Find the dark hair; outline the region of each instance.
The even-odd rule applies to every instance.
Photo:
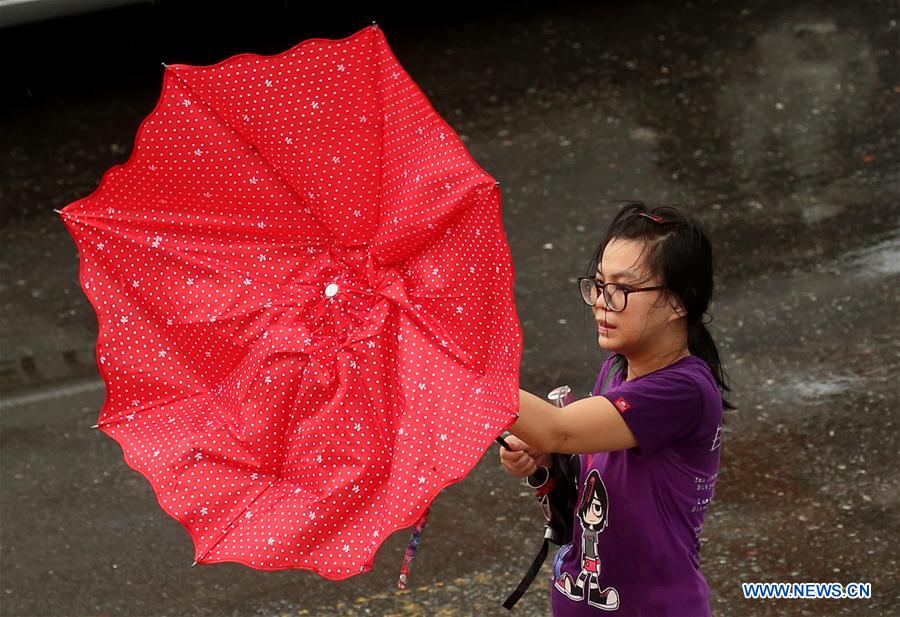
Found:
[[[584,525],[596,531],[602,531],[608,524],[608,496],[606,488],[597,470],[591,469],[585,479],[581,497],[578,506],[578,515]],[[602,514],[600,522],[595,524],[583,522],[591,503],[595,498],[601,502]]]
[[[609,225],[605,237],[593,257],[588,273],[591,277],[596,270],[606,246],[614,238],[644,241],[645,262],[650,272],[657,275],[667,294],[678,299],[686,311],[689,352],[707,362],[723,396],[723,408],[736,409],[724,396],[731,389],[715,343],[703,320],[708,308],[714,290],[712,246],[700,221],[672,206],[659,206],[649,211],[642,201],[627,201]],[[618,354],[611,371],[620,372],[627,369],[627,358]]]

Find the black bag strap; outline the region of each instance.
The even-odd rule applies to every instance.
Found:
[[[608,371],[600,390],[597,395],[604,393],[607,390],[613,376],[614,372],[612,364],[611,364]]]
[[[504,601],[503,607],[510,611],[525,592],[528,589],[539,572],[547,556],[549,549],[549,539],[545,536],[540,549],[537,555],[520,583],[512,594]]]
[[[545,536],[541,546],[536,556],[522,580],[512,594],[504,601],[503,607],[510,611],[533,582],[544,563],[548,554],[551,537],[554,533],[552,528],[548,525],[545,525]],[[599,392],[601,394],[606,391],[613,376],[614,371],[612,365],[609,369]]]

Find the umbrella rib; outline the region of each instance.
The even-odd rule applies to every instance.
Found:
[[[208,262],[209,258],[205,262],[195,255],[185,251],[178,252],[173,249],[167,248],[162,253],[167,253],[177,258],[186,260],[215,275],[217,275],[224,271],[229,272],[238,277],[243,277],[245,273],[231,266],[226,262],[219,262],[214,265]],[[149,244],[146,242],[140,242],[143,244]]]
[[[431,337],[437,347],[456,358],[460,362],[470,369],[474,368],[474,362],[472,356],[462,347],[454,342],[453,337],[449,336],[444,326],[438,321],[431,322],[421,311],[411,310],[407,309],[406,313],[415,324]],[[441,341],[446,344],[439,344],[435,341]]]
[[[154,402],[152,405],[136,408],[129,412],[136,414],[148,411],[164,405],[176,402],[188,401],[195,398],[210,393],[208,392],[198,392],[200,393],[195,393],[185,398],[177,398],[173,396],[168,399]],[[132,420],[123,417],[119,417],[109,421],[99,422],[93,427],[102,428],[110,426],[114,426]]]
[[[378,163],[378,199],[379,209],[377,230],[382,229],[382,217],[385,213],[382,206],[384,203],[384,175],[385,157],[384,136],[384,129],[385,121],[377,122],[379,132],[378,139],[378,143],[383,145],[379,150]],[[385,94],[382,85],[384,81],[380,72],[377,74],[378,85],[377,92],[378,90],[379,108],[383,114],[386,113],[384,100]],[[376,50],[376,63],[378,52]]]
[[[221,263],[213,265],[190,253],[182,251],[180,252],[170,248],[165,245],[159,247],[155,247],[154,250],[182,260],[217,275],[222,271],[226,271],[238,276],[244,276],[244,273],[233,267],[225,263]],[[116,237],[119,239],[143,246],[148,246],[150,243],[136,234],[129,234]],[[88,226],[108,232],[109,230],[86,220],[79,215],[77,219],[72,222],[86,227]]]
[[[235,524],[256,501],[275,484],[277,478],[270,481],[270,483],[261,489],[256,496],[245,505],[243,509],[235,515],[216,539],[202,554],[197,556],[192,567],[198,563],[208,555],[225,537],[233,529]]]
[[[271,170],[277,178],[279,178],[297,199],[306,206],[309,206],[308,202],[300,196],[294,188],[281,174],[278,169],[241,130],[230,122],[210,103],[194,91],[187,81],[183,78],[175,71],[174,77],[179,81],[192,97],[204,105],[222,124],[235,132],[266,164]]]

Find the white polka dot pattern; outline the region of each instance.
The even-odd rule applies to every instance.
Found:
[[[142,123],[129,162],[109,169],[94,193],[65,207],[61,214],[80,251],[80,281],[98,316],[97,360],[108,391],[98,426],[121,445],[127,462],[150,480],[162,508],[190,531],[197,563],[239,562],[258,569],[304,568],[336,581],[371,569],[378,546],[394,531],[413,525],[443,488],[466,477],[497,435],[513,423],[517,409],[522,332],[513,297],[513,265],[502,221],[500,190],[399,64],[377,25],[341,40],[311,39],[275,56],[241,54],[211,66],[169,65],[158,105]]]

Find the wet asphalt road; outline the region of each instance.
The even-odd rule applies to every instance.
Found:
[[[409,531],[398,531],[380,549],[372,572],[335,583],[304,571],[264,573],[233,564],[189,568],[193,553],[188,534],[159,508],[147,482],[125,464],[115,442],[92,430],[104,396],[93,359],[97,320],[77,282],[77,254],[62,221],[51,211],[91,192],[108,166],[127,161],[137,126],[158,100],[162,61],[204,64],[246,49],[277,52],[309,36],[345,37],[377,17],[400,61],[469,146],[477,161],[503,184],[505,224],[516,267],[516,299],[526,338],[521,387],[541,395],[563,382],[586,396],[605,356],[575,286],[620,198],[681,203],[704,220],[717,252],[717,286],[711,327],[729,374],[738,411],[727,418],[721,475],[704,531],[702,560],[716,615],[895,615],[900,613],[898,411],[900,240],[898,9],[894,2],[747,2],[617,3],[500,9],[482,15],[473,7],[437,26],[394,15],[304,19],[302,31],[273,4],[246,28],[273,34],[248,39],[237,18],[200,36],[165,3],[66,22],[95,31],[76,36],[39,28],[18,32],[13,95],[2,109],[0,167],[0,267],[2,427],[0,597],[2,615],[498,615],[540,545],[541,514],[529,490],[501,470],[493,447],[467,479],[439,495],[412,570],[410,590],[395,590]],[[741,581],[870,582],[870,600],[744,600]],[[549,615],[549,558],[540,576],[514,610],[523,615]],[[57,51],[61,70],[23,53],[39,46]]]

